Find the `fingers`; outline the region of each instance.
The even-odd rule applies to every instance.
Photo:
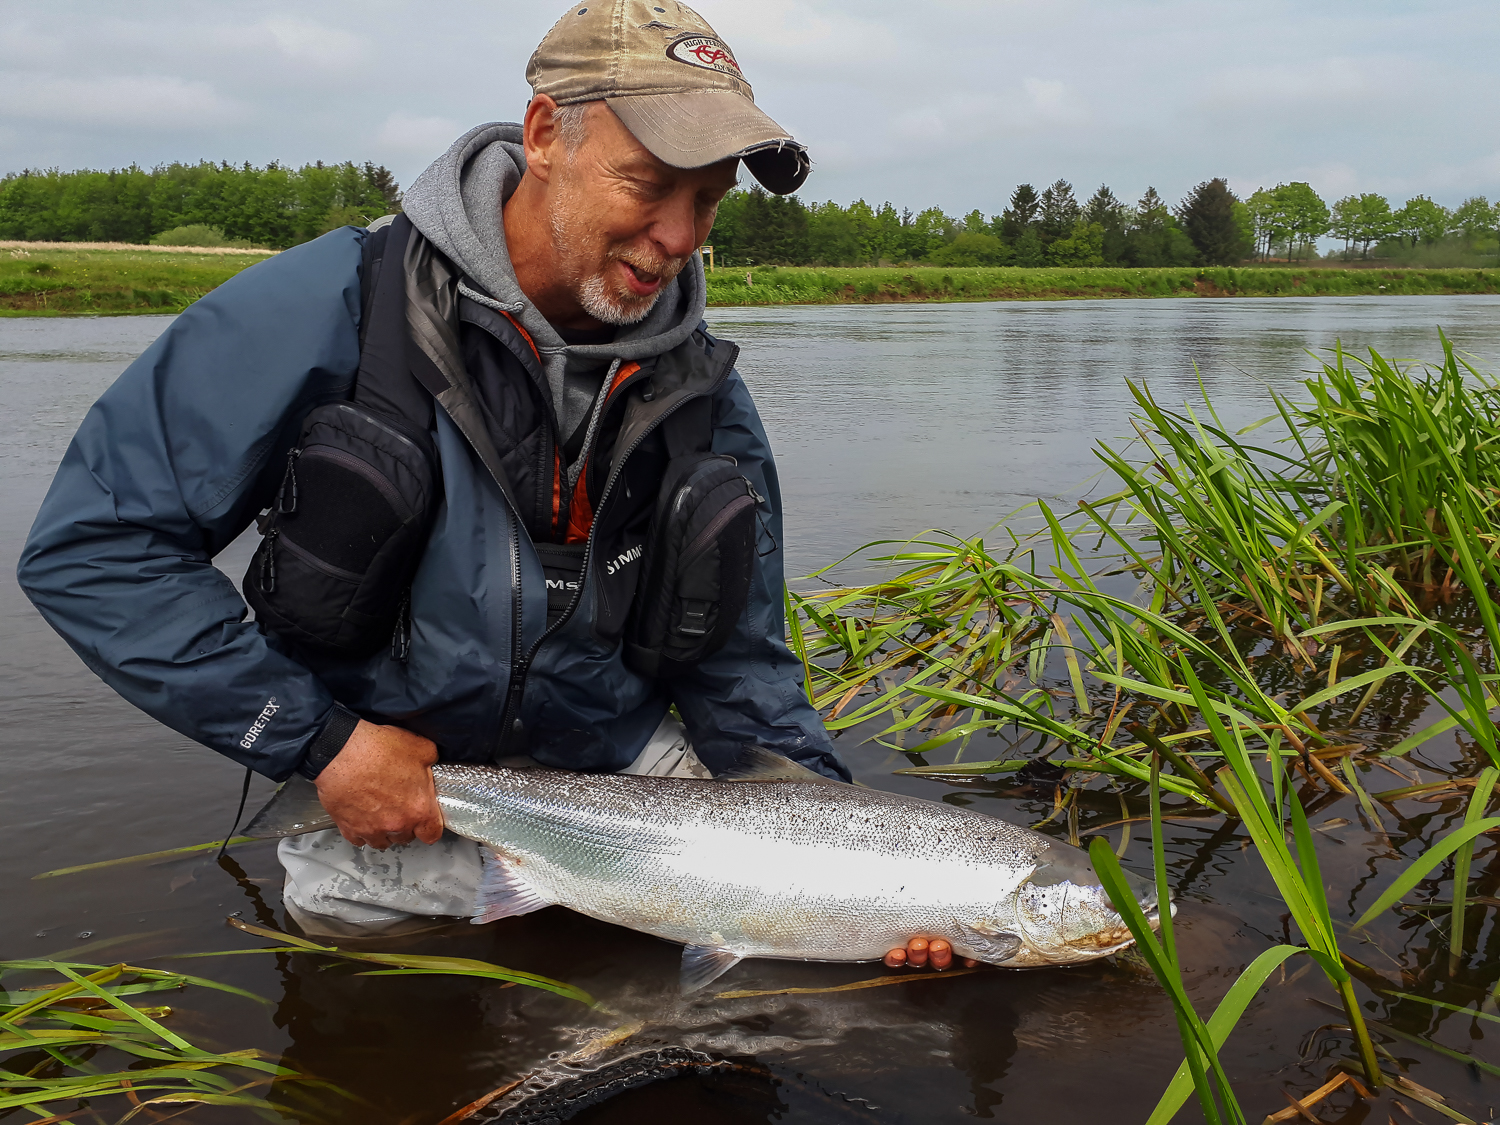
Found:
[[[882,960],[887,968],[899,968],[909,966],[915,968],[930,967],[935,970],[942,971],[952,967],[955,960],[951,944],[946,939],[917,936],[909,939],[905,947],[897,947],[889,950]],[[975,968],[980,963],[972,958],[960,958],[963,968]]]
[[[929,943],[927,938],[918,936],[909,940],[907,944],[907,963],[914,967],[923,967],[927,964],[929,952]]]
[[[933,969],[939,971],[947,970],[951,965],[953,958],[950,944],[945,939],[936,938],[931,940],[928,946],[928,956]]]

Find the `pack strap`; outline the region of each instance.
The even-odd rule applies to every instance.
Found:
[[[675,459],[692,454],[710,452],[712,447],[712,398],[707,395],[700,395],[679,407],[661,423],[662,432],[669,458]]]
[[[409,348],[403,259],[414,228],[404,213],[366,238],[364,267],[362,273],[361,357],[352,399],[363,406],[408,420],[423,431],[432,427],[434,408],[432,395],[415,376]]]

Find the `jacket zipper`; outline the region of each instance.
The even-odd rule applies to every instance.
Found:
[[[663,413],[647,428],[642,431],[620,459],[601,493],[583,555],[578,586],[563,613],[552,625],[548,627],[525,654],[513,661],[505,711],[500,726],[501,734],[496,756],[503,756],[511,740],[519,731],[519,713],[529,668],[543,644],[569,621],[585,591],[596,536],[614,486],[625,465],[644,440],[669,417],[688,402],[703,395],[689,395]],[[519,554],[513,522],[513,589],[514,653],[520,649],[520,624],[521,620]],[[712,394],[723,380],[722,375],[704,394]],[[632,383],[633,377],[616,390],[622,391]],[[591,451],[583,450],[579,457],[586,457]]]

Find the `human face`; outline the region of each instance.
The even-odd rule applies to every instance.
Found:
[[[728,160],[701,169],[683,170],[665,164],[643,147],[602,101],[587,106],[587,133],[572,152],[559,137],[560,158],[552,163],[546,207],[559,281],[588,316],[605,324],[624,325],[641,321],[711,232],[719,201],[735,184],[738,161]]]

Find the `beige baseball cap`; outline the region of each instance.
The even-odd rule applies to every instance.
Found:
[[[784,195],[800,188],[811,167],[805,147],[755,105],[752,90],[728,46],[698,14],[677,0],[579,0],[553,27],[530,58],[526,76],[535,94],[547,94],[561,106],[603,99],[638,140],[654,155],[673,167],[696,168],[738,157],[767,190]]]

